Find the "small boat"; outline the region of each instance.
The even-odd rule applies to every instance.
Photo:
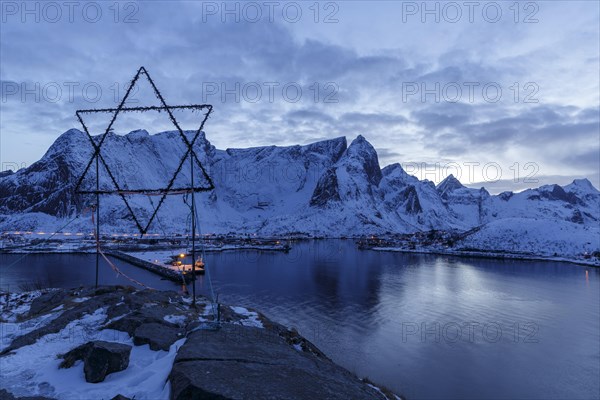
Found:
[[[182,253],[176,256],[172,256],[171,266],[176,267],[186,275],[192,275],[192,264],[185,264],[181,261],[188,255],[186,254]],[[202,259],[200,258],[195,261],[195,274],[201,275],[205,273],[205,265]]]
[[[195,274],[200,275],[204,274],[205,272],[205,265],[201,259],[195,261]],[[186,274],[192,274],[192,264],[181,264],[177,266]]]
[[[202,259],[198,259],[195,263],[195,272],[198,274],[204,274],[205,272],[205,265]]]

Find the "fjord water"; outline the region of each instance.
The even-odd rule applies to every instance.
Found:
[[[361,377],[366,377],[412,399],[454,398],[589,399],[600,398],[600,270],[566,263],[481,259],[366,251],[357,250],[352,240],[296,241],[290,254],[242,251],[207,254],[206,261],[221,302],[257,308],[275,321],[295,328],[334,360]],[[38,276],[56,286],[72,287],[93,282],[95,255],[30,255],[17,267],[4,268],[19,256],[0,255],[2,290]],[[156,288],[177,290],[178,286],[137,268],[118,261],[124,272]],[[103,263],[99,280],[104,284],[126,283]],[[208,294],[208,281],[205,276],[196,283],[199,292]]]

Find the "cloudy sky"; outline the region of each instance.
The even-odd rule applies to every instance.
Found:
[[[404,2],[400,1],[288,2],[161,2],[1,2],[0,58],[1,104],[0,162],[3,170],[29,165],[39,159],[60,133],[79,125],[74,115],[76,109],[116,107],[138,67],[145,66],[170,105],[212,103],[215,110],[205,129],[208,139],[219,148],[301,144],[344,135],[350,141],[360,133],[378,150],[381,166],[400,162],[409,173],[438,182],[451,172],[473,187],[484,185],[492,191],[517,190],[549,183],[568,184],[573,178],[588,177],[598,188],[600,163],[599,6],[597,1]],[[163,114],[125,117],[115,129],[124,133],[140,126],[152,132],[173,129]],[[157,104],[150,92],[142,83],[126,104]],[[188,129],[197,129],[198,115],[181,113],[178,117]],[[99,120],[91,124],[98,134],[105,121]]]

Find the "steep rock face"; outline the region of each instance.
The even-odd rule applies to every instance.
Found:
[[[416,189],[414,185],[409,185],[406,189],[400,192],[399,199],[401,202],[401,209],[406,213],[410,215],[415,215],[421,213],[423,210],[420,203],[418,194]]]
[[[327,170],[320,179],[310,200],[310,206],[315,207],[324,207],[330,202],[340,202],[341,200],[339,193],[339,189],[337,177],[335,170],[332,168]]]
[[[214,177],[217,188],[215,192],[217,197],[229,207],[241,213],[260,214],[278,209],[290,212],[305,204],[315,190],[320,175],[334,164],[346,149],[346,141],[344,137],[303,146],[278,147],[274,146],[245,149],[228,149],[224,151],[217,151],[211,161],[210,174]]]
[[[336,163],[321,176],[311,198],[311,205],[324,206],[332,202],[340,201],[349,202],[361,201],[372,202],[375,190],[382,178],[382,174],[375,149],[360,135],[359,135],[344,152]]]
[[[335,163],[321,175],[310,199],[308,210],[302,211],[305,215],[299,220],[298,229],[302,231],[307,229],[317,231],[321,235],[328,235],[323,228],[337,233],[333,235],[350,235],[354,232],[360,231],[372,233],[394,232],[400,225],[402,230],[407,229],[402,220],[386,213],[381,203],[381,198],[378,187],[382,179],[383,174],[380,168],[376,151],[360,134],[341,155]],[[327,221],[324,226],[319,220]]]
[[[362,135],[358,135],[356,139],[351,144],[346,151],[347,162],[345,164],[349,173],[355,172],[358,174],[364,174],[366,181],[372,185],[377,186],[382,178],[382,174],[378,160],[378,156],[374,148]]]
[[[76,183],[87,159],[91,156],[92,150],[87,136],[82,132],[75,129],[71,129],[60,136],[41,159],[27,168],[0,178],[0,213],[5,214],[23,212],[39,212],[62,217],[67,216],[74,212],[80,204],[78,199],[74,192]]]
[[[475,226],[480,225],[485,218],[486,210],[484,206],[485,200],[489,197],[489,193],[483,188],[479,189],[469,188],[462,185],[452,174],[437,185],[436,189],[440,195],[444,203],[459,220],[466,226]]]
[[[463,228],[461,224],[445,205],[432,182],[428,181],[419,181],[416,177],[408,175],[399,164],[393,164],[383,169],[383,177],[379,187],[380,195],[387,209],[395,213],[397,218],[401,219],[415,230],[442,229],[458,229]]]
[[[555,185],[546,185],[539,188],[533,193],[529,195],[528,199],[531,200],[541,200],[539,199],[557,200],[572,204],[576,204],[578,199],[573,193],[567,193],[563,188],[558,185],[554,184]]]

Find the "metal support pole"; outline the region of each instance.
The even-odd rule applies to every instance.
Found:
[[[99,250],[100,242],[100,209],[99,178],[100,180],[99,171],[99,152],[96,158],[96,179],[97,177],[96,189],[97,193],[96,194],[96,260],[95,283],[95,288],[99,287],[98,286],[99,276],[99,261],[100,253],[99,255],[100,249]]]
[[[195,207],[195,203],[194,180],[194,173],[193,152],[190,152],[190,162],[191,184],[191,198],[192,204],[191,209],[192,231],[192,275],[193,287],[192,285],[193,293],[193,301],[192,303],[195,308],[196,302],[196,284],[195,261],[195,238],[196,230]]]

